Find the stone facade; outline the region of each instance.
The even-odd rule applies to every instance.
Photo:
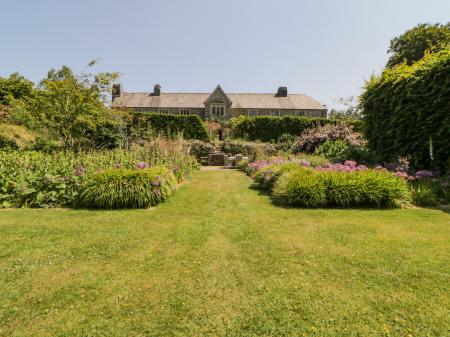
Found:
[[[288,94],[287,87],[280,87],[275,94],[228,94],[218,85],[212,93],[161,93],[161,86],[156,84],[153,93],[125,93],[121,86],[114,86],[112,95],[113,101],[112,106],[116,108],[129,108],[138,112],[154,112],[166,114],[189,115],[197,115],[204,119],[219,120],[224,120],[240,116],[298,116],[327,118],[327,107],[314,99],[303,94]]]

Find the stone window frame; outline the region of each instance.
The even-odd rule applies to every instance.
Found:
[[[269,115],[272,116],[280,116],[280,110],[278,109],[270,109],[269,111]]]
[[[248,109],[247,111],[247,115],[251,117],[258,116],[258,109]]]
[[[180,109],[179,110],[179,114],[182,115],[190,115],[190,109],[186,108],[182,108]]]
[[[226,108],[226,104],[224,103],[211,103],[210,108],[212,116],[213,115],[220,116],[224,116],[225,114]]]
[[[159,113],[164,114],[170,114],[170,109],[166,108],[160,108],[158,111]]]

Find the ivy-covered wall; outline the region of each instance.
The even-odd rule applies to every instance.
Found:
[[[403,64],[391,69],[386,69],[381,75],[372,77],[366,84],[361,100],[366,126],[366,135],[369,147],[380,154],[387,161],[395,159],[399,156],[410,156],[413,166],[444,170],[449,168],[450,146],[450,48],[435,54],[426,55],[422,60],[410,66]]]
[[[258,140],[268,142],[278,140],[281,135],[288,134],[295,136],[299,136],[305,129],[312,127],[317,123],[323,125],[330,123],[336,123],[336,121],[327,119],[319,118],[297,117],[292,116],[280,117],[261,116],[255,117],[245,117],[232,118],[231,125],[234,137],[241,137],[250,140]],[[362,131],[362,121],[353,121],[351,122],[347,122],[353,125],[355,131]]]
[[[195,139],[204,141],[208,141],[208,133],[204,123],[198,115],[173,115],[154,113],[135,113],[134,123],[142,130],[142,128],[155,134],[160,134],[167,137],[173,137],[181,133],[185,139]]]

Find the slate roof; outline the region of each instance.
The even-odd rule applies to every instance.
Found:
[[[204,103],[212,93],[161,93],[160,96],[153,96],[149,93],[129,93],[125,92],[113,100],[113,107],[138,108],[205,108]],[[247,109],[251,108],[260,109],[284,109],[319,110],[327,110],[326,106],[309,96],[302,94],[290,94],[286,97],[277,97],[273,94],[249,93],[226,93],[232,102],[232,108],[242,108]]]

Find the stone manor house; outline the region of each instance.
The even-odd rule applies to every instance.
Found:
[[[124,92],[121,85],[114,85],[112,95],[112,107],[119,108],[127,108],[137,112],[156,112],[166,114],[191,115],[198,115],[204,119],[228,119],[242,115],[247,116],[288,116],[327,117],[327,106],[305,94],[288,94],[287,87],[279,87],[276,93],[227,93],[218,85],[212,93],[162,93],[160,84],[156,84],[152,93],[132,93]]]

